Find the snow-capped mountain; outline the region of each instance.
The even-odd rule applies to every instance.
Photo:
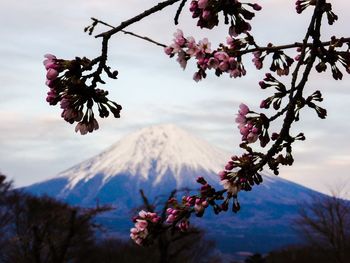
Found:
[[[192,189],[200,187],[195,181],[198,176],[202,176],[215,186],[219,186],[217,175],[231,155],[177,127],[169,124],[149,127],[128,135],[105,151],[61,173],[52,179],[27,187],[27,191],[37,194],[46,194],[63,199],[72,204],[87,205],[94,205],[97,201],[111,204],[117,207],[116,213],[101,219],[106,224],[113,227],[114,231],[126,235],[131,224],[129,211],[141,204],[139,189],[143,189],[150,200],[160,196],[167,196],[172,190],[187,187]],[[319,194],[304,187],[272,175],[265,175],[263,184],[254,187],[252,192],[239,194],[242,209],[237,215],[230,213],[218,217],[209,213],[197,223],[209,230],[207,235],[217,240],[220,248],[227,252],[247,250],[265,252],[276,247],[297,242],[299,240],[291,225],[292,220],[296,217],[298,205],[308,200],[310,196]]]
[[[229,156],[206,142],[195,137],[174,125],[169,124],[146,128],[131,134],[115,144],[104,152],[60,174],[59,176],[69,178],[69,183],[66,190],[71,190],[82,181],[87,182],[97,174],[103,174],[103,184],[107,183],[111,178],[120,174],[128,173],[132,177],[138,177],[139,180],[148,180],[151,172],[155,172],[155,176],[152,181],[152,185],[155,187],[165,180],[166,174],[171,171],[178,188],[187,184],[194,178],[187,178],[181,175],[185,170],[204,171],[210,174],[211,178],[220,168],[221,170],[225,161]]]
[[[38,193],[46,192],[50,188],[50,193],[57,197],[76,203],[87,205],[95,202],[97,198],[101,201],[111,202],[122,199],[124,193],[137,193],[139,189],[143,189],[152,197],[160,193],[160,189],[192,187],[199,187],[195,180],[199,176],[204,176],[212,183],[217,182],[217,174],[223,167],[230,155],[214,147],[208,143],[171,124],[166,124],[142,129],[125,137],[105,151],[61,173],[55,178],[29,187],[30,191]]]

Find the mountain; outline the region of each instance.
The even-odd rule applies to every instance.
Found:
[[[47,194],[65,200],[70,203],[85,206],[95,205],[97,201],[101,204],[113,204],[117,209],[99,220],[111,228],[111,232],[127,235],[131,224],[132,209],[142,204],[138,189],[143,189],[150,201],[163,195],[163,199],[174,189],[188,188],[196,190],[199,186],[195,181],[198,176],[204,176],[213,186],[218,186],[218,178],[217,174],[223,167],[230,155],[174,125],[169,124],[149,127],[128,135],[105,151],[61,173],[57,176],[46,181],[29,186],[26,190],[35,194]],[[292,227],[292,222],[296,217],[300,204],[310,200],[310,196],[320,194],[302,186],[272,175],[265,175],[263,184],[254,187],[253,191],[240,193],[239,197],[242,208],[238,215],[230,212],[217,216],[210,212],[205,215],[203,219],[195,220],[196,224],[208,230],[208,236],[216,240],[220,249],[225,252],[229,253],[241,251],[266,252],[281,246],[300,242],[300,238]]]
[[[55,178],[33,185],[28,188],[31,192],[39,194],[46,193],[50,188],[50,194],[74,204],[90,205],[96,203],[97,198],[102,203],[126,200],[131,206],[139,189],[143,189],[152,198],[159,194],[161,189],[165,189],[164,194],[170,189],[199,186],[196,182],[197,176],[205,176],[209,182],[215,183],[217,179],[217,172],[221,170],[230,155],[223,152],[206,142],[195,137],[174,125],[168,124],[143,129],[127,136],[98,155],[61,173]]]

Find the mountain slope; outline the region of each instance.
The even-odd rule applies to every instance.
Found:
[[[127,199],[126,195],[132,192],[136,192],[141,188],[146,190],[153,197],[160,192],[157,188],[171,189],[186,187],[198,186],[195,182],[197,176],[204,176],[211,182],[216,183],[217,175],[230,155],[221,151],[202,140],[195,137],[174,125],[169,124],[146,128],[127,136],[102,153],[63,172],[53,179],[28,187],[31,192],[38,193],[45,193],[49,187],[53,191],[55,196],[76,203],[87,205],[93,203],[97,197],[103,201],[112,202],[116,200]]]
[[[37,194],[48,194],[65,200],[72,204],[77,204],[85,206],[95,205],[97,201],[102,204],[109,203],[118,208],[113,212],[99,219],[108,226],[112,232],[127,235],[130,225],[131,210],[141,204],[139,189],[143,189],[151,201],[162,195],[164,199],[172,190],[187,187],[192,189],[200,187],[195,181],[198,176],[202,176],[215,186],[218,186],[217,174],[222,168],[230,155],[212,146],[206,142],[173,125],[161,125],[143,129],[127,136],[102,153],[63,172],[54,178],[28,187],[27,191]],[[252,192],[246,193],[240,193],[240,201],[243,209],[237,214],[229,212],[219,217],[208,211],[203,219],[194,221],[203,228],[210,229],[207,234],[217,241],[220,248],[224,252],[250,251],[264,252],[284,245],[299,242],[299,238],[292,228],[291,223],[297,214],[300,203],[305,202],[313,195],[318,195],[318,193],[296,184],[272,175],[265,175],[263,184],[254,187]]]

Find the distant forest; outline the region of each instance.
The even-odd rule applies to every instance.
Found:
[[[96,216],[112,208],[105,206],[87,209],[70,205],[46,196],[39,197],[30,195],[13,189],[11,182],[7,181],[5,175],[0,175],[0,263],[45,263],[82,262],[87,263],[162,262],[236,262],[227,260],[215,250],[215,243],[205,238],[205,233],[201,230],[193,227],[184,234],[179,231],[159,236],[154,243],[146,247],[139,246],[132,242],[123,240],[117,237],[111,238],[102,238],[95,233],[104,231],[103,226],[97,224],[95,220]],[[250,255],[244,259],[244,263],[290,263],[295,262],[304,263],[345,263],[350,261],[350,228],[349,219],[350,211],[348,202],[334,197],[327,197],[301,209],[299,218],[295,223],[297,229],[302,232],[309,241],[308,245],[290,247],[264,255],[256,254]]]

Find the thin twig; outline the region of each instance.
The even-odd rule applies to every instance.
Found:
[[[159,3],[153,7],[134,17],[121,23],[120,25],[108,31],[95,36],[96,38],[103,37],[109,37],[117,33],[128,26],[143,19],[144,18],[163,9],[168,6],[180,1],[181,0],[168,0],[163,2]]]
[[[186,0],[182,0],[182,2],[181,2],[179,7],[177,11],[174,19],[175,25],[179,25],[178,24],[179,17],[182,11],[184,6],[186,5],[184,4],[188,1]]]
[[[166,47],[166,45],[158,42],[148,37],[139,35],[139,34],[134,33],[130,31],[122,30],[120,31],[124,33],[135,37],[149,42],[162,47]],[[95,18],[90,18],[94,21],[98,23],[114,29],[115,27],[103,21],[99,20]]]
[[[144,205],[147,210],[147,211],[152,212],[154,212],[153,206],[150,204],[148,199],[144,193],[145,192],[141,189],[139,190],[140,192],[140,194],[143,201]]]
[[[270,52],[274,52],[276,51],[288,49],[301,47],[312,48],[314,44],[314,43],[306,43],[294,42],[296,43],[283,45],[269,47],[269,46],[264,47],[260,47],[239,51],[239,54],[243,55],[244,54],[251,53],[257,51],[261,51],[261,52],[265,51]],[[330,41],[324,41],[326,42],[321,42],[321,45],[324,46],[328,46],[332,44],[332,42]],[[350,38],[342,38],[343,42],[350,42]],[[301,59],[300,59],[301,61],[303,60]]]

